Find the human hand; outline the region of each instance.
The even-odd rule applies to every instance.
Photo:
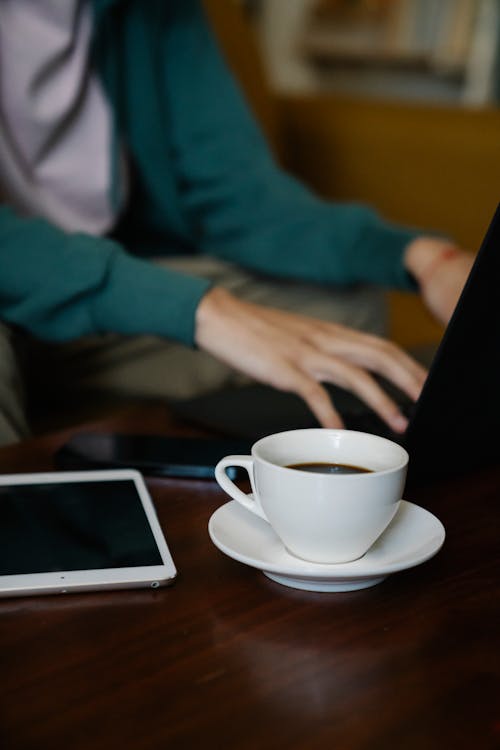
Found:
[[[395,345],[384,339],[336,324],[239,300],[223,288],[214,287],[202,299],[197,310],[195,339],[198,346],[232,367],[256,380],[296,394],[303,398],[323,427],[343,427],[343,422],[321,382],[333,383],[351,391],[365,402],[397,433],[406,430],[407,421],[395,403],[380,387],[369,372],[377,373],[390,380],[413,399],[417,399],[426,376],[426,370]]]
[[[411,242],[407,247],[404,258],[405,267],[415,278],[419,286],[422,297],[428,308],[438,321],[446,325],[451,317],[473,264],[474,256],[470,253],[444,240],[430,237],[419,237]]]

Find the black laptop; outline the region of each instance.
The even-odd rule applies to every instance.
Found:
[[[486,235],[458,304],[431,365],[428,377],[417,404],[402,403],[402,408],[410,417],[409,425],[403,436],[391,432],[381,420],[353,395],[339,388],[327,386],[347,428],[382,434],[404,445],[410,455],[409,483],[415,484],[451,476],[499,463],[500,432],[500,204]],[[183,417],[223,434],[253,440],[270,433],[291,429],[318,426],[316,421],[300,397],[277,391],[270,387],[256,384],[241,388],[227,389],[173,405],[177,412]],[[392,396],[404,401],[391,384],[384,384]]]

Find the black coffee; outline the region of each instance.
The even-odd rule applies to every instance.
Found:
[[[362,467],[346,464],[322,462],[308,462],[304,463],[297,463],[288,465],[287,468],[291,468],[314,473],[333,474],[347,474],[370,473],[373,471],[372,470]]]

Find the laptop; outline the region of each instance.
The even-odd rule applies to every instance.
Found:
[[[350,393],[333,386],[327,386],[336,407],[342,415],[346,428],[381,434],[403,445],[410,454],[409,484],[420,484],[461,474],[499,463],[500,437],[500,204],[485,237],[459,301],[432,362],[426,382],[417,403],[410,403],[389,383],[382,384],[400,404],[409,418],[408,428],[403,435],[394,433],[362,402]],[[254,440],[264,435],[285,430],[317,426],[317,421],[300,398],[256,383],[245,387],[220,390],[211,394],[174,404],[173,408],[183,418],[226,435]]]

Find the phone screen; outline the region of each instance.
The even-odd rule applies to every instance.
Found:
[[[147,475],[207,478],[214,478],[214,469],[220,459],[230,454],[247,455],[251,453],[251,442],[246,440],[216,439],[166,436],[156,435],[124,435],[108,433],[81,433],[76,435],[65,445],[61,448],[56,456],[56,464],[62,468],[133,468]],[[231,478],[236,478],[238,469],[227,471]]]

